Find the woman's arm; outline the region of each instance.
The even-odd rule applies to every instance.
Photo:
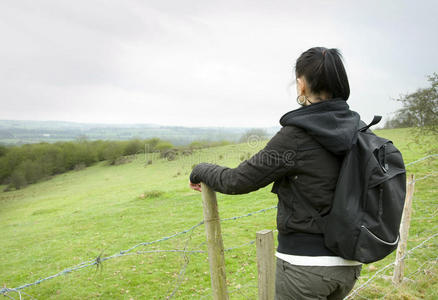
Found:
[[[285,126],[276,133],[263,149],[249,159],[242,162],[235,168],[231,168],[204,162],[196,165],[193,169],[190,175],[191,186],[198,184],[202,181],[216,191],[225,194],[243,194],[251,192],[263,187],[292,171],[295,164],[294,160],[296,152],[294,150],[295,146],[292,131],[294,127]]]

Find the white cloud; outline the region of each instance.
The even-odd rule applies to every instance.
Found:
[[[293,77],[293,66],[300,53],[313,46],[337,47],[343,52],[351,87],[350,105],[367,120],[374,114],[386,115],[399,107],[390,98],[425,85],[427,75],[438,69],[435,53],[438,43],[433,37],[438,21],[433,15],[437,5],[432,1],[422,2],[421,7],[414,3],[367,1],[309,1],[305,2],[285,1],[224,1],[220,2],[178,1],[155,2],[131,1],[3,1],[0,5],[0,35],[3,41],[0,51],[0,96],[1,102],[0,119],[50,119],[87,122],[150,123],[193,126],[198,125],[225,126],[278,126],[278,119],[287,111],[296,108],[294,86],[290,95],[285,88]]]

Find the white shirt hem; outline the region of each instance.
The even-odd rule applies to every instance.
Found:
[[[344,258],[336,256],[304,256],[292,255],[276,252],[275,256],[293,265],[308,266],[348,266],[361,265],[362,263],[357,261],[344,259]]]

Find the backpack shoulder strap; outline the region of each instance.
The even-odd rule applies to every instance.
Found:
[[[372,121],[367,125],[359,129],[360,132],[364,132],[365,131],[372,126],[377,124],[381,121],[382,117],[382,116],[375,115]]]

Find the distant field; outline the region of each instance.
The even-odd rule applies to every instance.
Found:
[[[154,156],[152,165],[144,165],[151,157],[137,156],[132,163],[115,166],[107,166],[101,163],[80,171],[73,171],[56,176],[50,180],[30,185],[22,190],[0,193],[0,283],[2,287],[14,288],[46,277],[83,262],[116,254],[139,243],[152,241],[180,232],[197,224],[203,219],[201,194],[188,188],[188,180],[192,165],[204,161],[234,167],[264,147],[267,141],[263,141],[255,145],[237,144],[199,150],[189,156],[173,161],[166,161]],[[49,280],[22,290],[36,299],[165,299],[170,296],[176,299],[211,298],[209,268],[206,253],[163,252],[135,254],[136,251],[164,250],[206,250],[204,226],[199,226],[191,232],[147,246],[141,246],[132,251],[132,255],[106,260],[100,267],[93,266]],[[221,222],[225,248],[235,248],[225,252],[228,287],[231,299],[257,299],[257,274],[255,244],[248,244],[254,240],[256,231],[263,229],[275,229],[275,208],[252,216]],[[408,256],[405,274],[411,279],[396,289],[385,277],[376,278],[354,298],[359,299],[438,299],[438,236]],[[413,248],[438,231],[438,181],[436,176],[438,159],[430,159],[408,166],[408,173],[414,173],[417,178],[433,175],[416,183],[409,243],[408,248]],[[276,194],[270,193],[271,184],[247,195],[229,195],[217,194],[221,219],[238,216],[277,205]],[[425,156],[411,141],[408,129],[378,130],[377,133],[392,140],[402,152],[406,164]],[[358,286],[395,259],[393,254],[378,263],[364,266]],[[388,268],[382,275],[390,276],[393,268]],[[18,300],[18,294],[11,292],[10,296]],[[23,294],[23,299],[30,298]]]
[[[194,140],[207,140],[214,141],[227,140],[232,142],[237,141],[250,128],[240,127],[197,127],[169,126],[154,124],[110,124],[88,123],[65,122],[59,121],[34,121],[12,120],[0,120],[0,144],[15,145],[42,142],[48,142],[52,143],[60,141],[70,141],[85,137],[90,140],[128,140],[137,138],[141,139],[158,138],[172,142],[175,145],[184,145],[188,144]],[[279,125],[265,128],[269,137],[279,129]]]

